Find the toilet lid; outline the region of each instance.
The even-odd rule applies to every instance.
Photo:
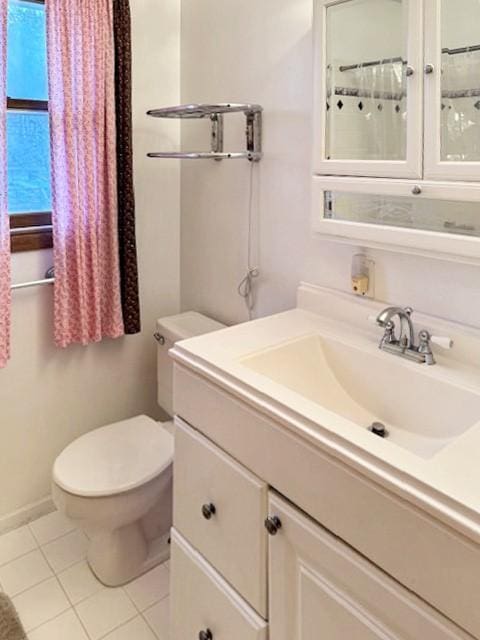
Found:
[[[53,478],[56,484],[66,491],[75,495],[90,497],[110,496],[135,489],[161,474],[173,462],[174,442],[173,436],[163,426],[146,416],[139,416],[134,418],[106,426],[95,430],[80,437],[69,445],[56,459],[53,470]]]

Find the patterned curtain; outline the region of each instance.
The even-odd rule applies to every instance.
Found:
[[[132,62],[131,39],[131,20],[129,0],[113,0],[115,55],[116,124],[117,130],[118,224],[121,283],[122,309],[126,334],[135,334],[141,330],[140,316],[135,223],[135,204],[133,180],[132,121]]]
[[[54,305],[55,343],[63,347],[75,343],[87,344],[108,337],[114,338],[124,334],[121,303],[117,207],[117,172],[115,111],[113,11],[111,0],[46,0],[47,24],[50,132],[51,137],[54,257],[55,272]]]
[[[10,276],[10,233],[7,200],[6,117],[6,94],[7,40],[7,0],[0,0],[0,137],[0,367],[5,367],[10,355],[10,323],[11,301]]]

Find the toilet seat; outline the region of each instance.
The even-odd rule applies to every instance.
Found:
[[[165,427],[146,416],[142,415],[97,429],[80,437],[69,445],[56,459],[53,470],[53,478],[55,483],[67,492],[81,497],[95,497],[110,496],[130,491],[143,485],[159,475],[170,466],[173,460],[174,448],[174,437]]]

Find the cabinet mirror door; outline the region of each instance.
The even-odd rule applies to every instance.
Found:
[[[426,177],[480,181],[480,2],[476,0],[426,0],[426,40],[425,75],[426,104],[425,117],[426,147]]]
[[[422,120],[422,96],[421,49],[423,6],[421,0],[316,0],[314,28],[315,46],[315,126],[315,172],[319,174],[352,175],[387,177],[420,177],[422,172],[421,134]]]

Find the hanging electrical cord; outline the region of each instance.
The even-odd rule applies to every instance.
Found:
[[[237,289],[240,296],[244,299],[248,314],[249,321],[253,319],[253,312],[256,302],[256,285],[255,281],[260,275],[259,265],[254,263],[254,247],[253,249],[254,238],[254,167],[258,164],[251,162],[250,167],[249,192],[248,213],[247,261],[247,267],[246,274],[239,284]]]

